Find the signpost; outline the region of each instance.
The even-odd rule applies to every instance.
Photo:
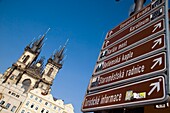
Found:
[[[107,33],[107,34],[97,61],[95,68],[86,93],[82,107],[82,112],[96,111],[110,109],[143,106],[150,104],[155,104],[163,102],[166,102],[169,97],[168,95],[170,88],[170,79],[169,75],[170,65],[169,61],[170,57],[170,47],[168,13],[168,0],[154,0],[148,5],[137,13],[132,16],[123,22]]]
[[[165,42],[164,36],[166,35],[162,35],[156,38],[141,44],[137,46],[134,46],[134,47],[122,52],[123,53],[117,54],[105,60],[98,64],[98,66],[96,68],[96,72],[98,72],[103,71],[111,67],[113,68],[116,65],[123,63],[125,63],[131,60],[132,59],[134,60],[135,58],[142,57],[143,55],[145,56],[150,53],[152,53],[157,50],[159,50],[163,48],[165,48],[165,44],[164,40]]]
[[[98,75],[100,76],[93,76],[90,83],[89,88],[89,90],[93,90],[98,89],[104,87],[106,87],[117,84],[121,82],[126,82],[127,80],[132,81],[132,79],[136,79],[137,78],[141,79],[141,77],[146,77],[151,76],[149,75],[154,74],[156,73],[165,71],[166,67],[166,57],[165,53],[163,53],[150,57],[146,58],[141,60],[124,66],[119,68],[114,69],[106,73],[100,74]],[[155,75],[152,75],[153,76]]]
[[[98,93],[90,94],[86,96],[83,104],[82,109],[84,111],[93,111],[112,108],[116,108],[123,107],[121,108],[133,106],[135,103],[135,106],[140,105],[154,103],[159,103],[165,101],[167,98],[165,91],[165,84],[166,78],[163,76],[159,76],[152,78],[137,82],[122,86],[108,90],[102,91]]]

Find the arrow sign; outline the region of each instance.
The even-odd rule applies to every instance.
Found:
[[[151,32],[155,32],[157,28],[161,28],[162,25],[161,22],[159,23],[154,26],[154,30]]]
[[[154,41],[154,46],[153,44],[152,49],[157,45],[159,44],[159,46],[162,42],[162,39],[160,38]]]
[[[151,95],[156,88],[158,93],[160,90],[160,82],[156,82],[151,84],[150,85],[150,86],[154,86],[153,87],[148,94],[149,95]]]
[[[161,65],[162,63],[162,57],[155,59],[152,61],[155,62],[153,66],[150,68],[153,69],[157,64]]]

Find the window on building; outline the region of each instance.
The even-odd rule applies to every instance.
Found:
[[[48,102],[45,102],[45,105],[48,105]]]
[[[54,107],[55,111],[57,107],[55,105]]]
[[[36,97],[35,99],[37,102],[38,98],[38,97]]]
[[[22,110],[21,113],[25,113],[25,110]]]
[[[14,75],[13,74],[10,78],[12,81],[14,79]]]
[[[50,68],[47,74],[49,77],[51,75],[54,69],[52,68]]]
[[[11,110],[13,112],[15,112],[16,108],[16,106],[13,106]]]
[[[37,107],[36,105],[35,110],[38,110],[38,106]]]
[[[27,92],[31,84],[31,80],[29,79],[25,79],[22,83],[22,88],[26,89],[25,90],[24,93]]]
[[[46,112],[47,113],[49,113],[48,109]]]
[[[26,104],[28,106],[30,102],[28,100]]]
[[[30,98],[33,98],[33,95],[31,95]]]
[[[3,99],[0,103],[0,105],[3,105],[5,102]]]
[[[30,57],[28,54],[25,59],[24,58],[23,63],[26,63]]]
[[[45,110],[44,107],[41,111],[41,113],[44,113]]]
[[[42,101],[40,98],[39,102],[41,103]]]
[[[33,108],[34,106],[34,104],[33,104],[29,107]]]
[[[9,108],[11,104],[9,103],[7,103],[6,108],[7,110]]]

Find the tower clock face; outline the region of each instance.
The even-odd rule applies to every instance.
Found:
[[[38,67],[42,66],[40,65],[42,64],[38,62],[36,65]]]

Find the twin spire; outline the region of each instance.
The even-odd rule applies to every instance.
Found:
[[[42,46],[44,45],[44,41],[45,37],[49,31],[51,29],[49,28],[42,37],[38,36],[41,38],[38,38],[35,42],[31,42],[28,46],[32,52],[37,53],[39,54],[41,51]],[[59,50],[55,52],[56,53],[52,55],[51,58],[54,62],[58,64],[62,64],[62,61],[64,57],[64,54],[65,48],[68,42],[68,38],[64,46]]]
[[[44,43],[45,42],[43,42],[45,37],[48,32],[49,32],[50,28],[49,28],[42,37],[38,39],[34,42],[31,42],[31,44],[29,44],[30,49],[34,52],[36,53],[40,53],[42,47]],[[39,35],[39,37],[40,37],[40,36]]]

